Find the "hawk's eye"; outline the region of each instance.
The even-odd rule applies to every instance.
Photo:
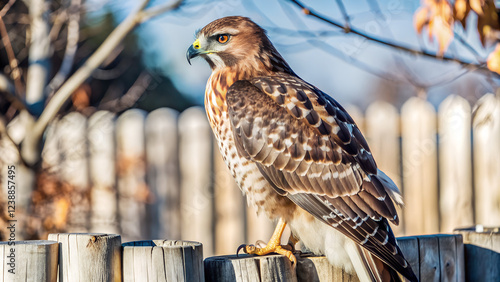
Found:
[[[217,37],[217,41],[222,44],[226,43],[229,39],[229,36],[226,34],[221,34],[223,35],[218,35]]]

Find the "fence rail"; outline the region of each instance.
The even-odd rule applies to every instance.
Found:
[[[217,150],[203,109],[194,107],[180,113],[170,109],[159,109],[149,113],[134,108],[118,116],[101,110],[88,118],[75,112],[62,117],[51,124],[46,134],[43,156],[43,168],[65,184],[57,189],[66,189],[68,197],[57,195],[51,208],[55,219],[52,225],[73,232],[95,232],[120,233],[126,241],[151,238],[173,238],[203,242],[205,256],[233,253],[239,244],[268,239],[274,225],[262,215],[258,216],[245,203]],[[367,138],[379,167],[392,177],[403,191],[406,206],[402,214],[402,224],[394,229],[397,235],[427,234],[450,231],[454,228],[476,224],[500,226],[500,99],[492,94],[484,95],[472,108],[462,97],[450,96],[436,109],[422,98],[411,98],[399,110],[386,102],[376,102],[370,105],[364,114],[353,108],[354,115]]]
[[[13,245],[8,242],[0,242],[0,251],[2,255],[0,259],[0,281],[22,281],[59,282],[72,281],[125,281],[129,282],[140,281],[292,281],[300,282],[321,281],[360,281],[356,274],[329,264],[325,257],[318,257],[307,254],[297,254],[297,267],[293,268],[289,259],[281,255],[255,256],[248,255],[208,257],[203,261],[203,247],[201,243],[188,241],[160,240],[137,241],[122,243],[120,235],[110,234],[74,234],[49,234],[48,241],[18,241]],[[471,230],[457,230],[455,234],[440,234],[398,238],[398,244],[420,281],[498,281],[500,258],[500,233],[494,229],[481,231]]]

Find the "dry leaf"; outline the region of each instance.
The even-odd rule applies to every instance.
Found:
[[[491,53],[489,55],[487,59],[487,65],[488,69],[499,74],[500,74],[500,43],[497,43],[495,50]]]
[[[441,56],[446,50],[451,42],[453,38],[453,32],[451,27],[450,29],[449,23],[445,22],[442,18],[438,17],[434,20],[433,30],[433,34],[437,37],[438,41],[439,48],[438,52],[438,56]]]
[[[477,26],[477,30],[479,34],[481,41],[484,47],[490,42],[496,40],[496,32],[500,27],[498,20],[498,16],[495,5],[493,0],[485,0],[482,9],[483,13],[478,15]]]
[[[53,223],[57,229],[61,229],[65,226],[67,222],[67,218],[69,210],[70,205],[68,200],[62,197],[60,197],[55,201],[54,205],[55,209],[54,214],[54,221]]]
[[[485,0],[471,0],[469,1],[471,9],[479,15],[483,15],[483,7],[485,3]]]
[[[425,25],[429,23],[429,13],[430,11],[428,7],[420,7],[422,8],[418,9],[414,16],[414,26],[416,30],[420,35],[422,31],[422,30]]]
[[[446,0],[427,0],[423,2],[423,6],[414,14],[414,25],[417,32],[421,33],[422,29],[427,25],[429,40],[432,41],[433,36],[437,39],[439,47],[438,56],[441,56],[447,49],[453,38],[453,22],[454,24],[453,10],[451,4]]]
[[[91,87],[87,84],[83,84],[79,87],[75,91],[71,96],[73,105],[77,110],[82,110],[89,106],[90,104]]]
[[[471,7],[468,0],[456,0],[454,7],[454,16],[455,20],[460,22],[464,29],[466,28],[466,19],[471,9]]]

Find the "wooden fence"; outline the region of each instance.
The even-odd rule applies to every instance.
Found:
[[[297,254],[297,266],[293,269],[289,259],[281,255],[271,255],[259,257],[246,255],[209,257],[203,261],[203,247],[201,243],[186,241],[162,240],[147,240],[122,243],[120,235],[108,234],[58,234],[49,234],[48,241],[34,241],[0,242],[0,281],[38,281],[42,282],[89,281],[123,281],[128,282],[141,281],[229,281],[292,281],[301,282],[324,281],[360,281],[356,274],[348,272],[341,268],[330,265],[325,257],[317,257],[306,254]],[[500,274],[500,232],[496,230],[471,230],[457,230],[455,234],[440,234],[398,238],[398,243],[419,281],[497,281]]]
[[[43,168],[71,187],[71,199],[59,203],[54,211],[68,232],[93,232],[120,233],[126,241],[153,238],[179,239],[202,242],[206,256],[234,253],[239,244],[268,239],[273,229],[273,223],[247,206],[215,147],[204,110],[200,108],[190,108],[180,114],[174,110],[162,108],[149,113],[134,108],[118,116],[100,110],[88,118],[74,111],[52,123],[46,133],[43,155]],[[400,110],[387,103],[377,102],[371,104],[363,115],[356,109],[350,110],[366,137],[380,168],[393,178],[403,191],[406,205],[402,215],[402,224],[394,229],[397,235],[427,234],[451,231],[455,228],[477,224],[500,227],[500,99],[491,94],[482,97],[473,108],[462,97],[450,96],[436,110],[430,103],[420,98],[410,98]]]

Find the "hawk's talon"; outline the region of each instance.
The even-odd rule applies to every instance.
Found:
[[[245,244],[241,244],[237,249],[236,256],[239,257],[239,253],[242,248],[243,250],[246,254],[246,249],[247,245]]]
[[[238,256],[241,249],[244,253],[252,255],[256,255],[260,256],[265,255],[272,253],[280,254],[283,255],[288,258],[291,262],[293,266],[295,266],[297,261],[295,256],[292,251],[290,245],[279,245],[269,244],[262,248],[257,247],[254,245],[247,245],[243,244],[238,247],[237,252],[237,256]]]
[[[237,257],[240,250],[243,249],[244,253],[254,255],[260,255],[258,256],[266,255],[270,253],[275,253],[283,255],[287,257],[291,262],[294,269],[297,262],[296,258],[293,253],[294,247],[290,245],[281,245],[281,237],[286,224],[281,218],[273,235],[267,244],[259,240],[255,244],[258,245],[265,244],[265,246],[261,247],[257,247],[254,245],[247,245],[243,244],[238,247],[237,252]]]

